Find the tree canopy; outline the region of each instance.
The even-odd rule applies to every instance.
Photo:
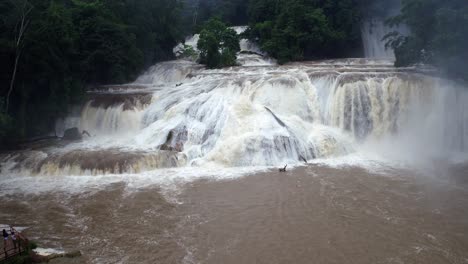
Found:
[[[209,68],[216,68],[236,65],[236,55],[240,50],[239,41],[239,37],[236,32],[236,31],[228,27],[217,18],[213,18],[205,23],[200,33],[200,37],[197,45],[200,52],[200,63],[205,64]]]
[[[214,17],[218,17],[223,21],[231,25],[246,25],[248,22],[248,18],[247,13],[249,0],[184,0],[184,13],[183,17],[186,21],[184,23],[184,27],[188,30],[187,33],[191,33],[193,30],[197,30],[207,21]]]
[[[285,0],[281,1],[273,0],[252,0],[249,7],[250,25],[249,35],[252,40],[258,42],[262,48],[281,63],[298,60],[332,57],[341,57],[360,50],[361,45],[360,28],[359,30],[360,13],[355,0]]]
[[[50,132],[56,118],[67,114],[67,108],[81,100],[88,84],[121,83],[131,81],[146,67],[158,61],[173,58],[172,49],[182,38],[182,33],[179,16],[181,8],[180,2],[175,0],[53,0],[49,1],[35,0],[6,0],[0,2],[0,107],[0,136],[10,135],[16,139]]]
[[[468,2],[465,0],[448,0],[444,1],[434,0],[402,0],[402,6],[401,13],[389,20],[389,24],[403,24],[407,25],[410,31],[410,35],[405,35],[395,32],[387,36],[388,40],[388,45],[395,49],[397,66],[405,66],[417,63],[425,63],[434,65],[444,70],[447,75],[453,77],[468,80],[468,71],[466,71],[466,63],[468,59]]]

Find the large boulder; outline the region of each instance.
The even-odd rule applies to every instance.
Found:
[[[160,148],[160,150],[176,152],[183,152],[183,144],[179,142],[174,145],[176,146],[174,146],[167,144],[163,144]]]
[[[188,132],[186,128],[187,127],[185,127],[178,129],[174,129],[170,131],[164,144],[160,146],[160,150],[178,152],[183,152],[184,148],[184,145],[188,138]]]
[[[82,140],[82,135],[77,127],[73,127],[75,128],[72,128],[65,130],[64,135],[62,139],[65,140],[75,141],[78,140]]]

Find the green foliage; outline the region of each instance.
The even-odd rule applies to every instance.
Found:
[[[404,24],[408,26],[411,33],[408,37],[395,32],[387,36],[388,41],[387,45],[395,49],[397,66],[405,66],[417,63],[425,63],[435,65],[444,70],[450,76],[463,79],[468,81],[468,73],[465,69],[466,61],[468,61],[468,2],[465,0],[449,0],[445,1],[431,0],[403,0],[401,14],[389,20],[389,24]]]
[[[37,248],[38,248],[37,243],[33,241],[29,241],[28,246],[28,251],[31,251]]]
[[[13,124],[11,117],[7,114],[3,112],[0,112],[0,138],[2,138],[10,134],[12,127],[12,122]]]
[[[240,51],[239,41],[239,37],[235,31],[227,26],[217,18],[213,18],[206,23],[200,33],[200,38],[197,45],[200,52],[200,63],[206,64],[208,68],[216,68],[236,65],[236,53]]]
[[[76,26],[78,38],[81,40],[78,45],[79,52],[80,68],[84,69],[83,75],[87,81],[100,83],[109,81],[121,83],[134,77],[134,69],[141,67],[143,54],[136,46],[136,36],[130,31],[128,26],[111,11],[109,7],[98,1],[94,2],[83,2],[74,0],[73,21]]]
[[[12,135],[14,134],[13,128],[14,126],[13,121],[14,121],[9,114],[4,111],[5,107],[5,101],[3,97],[0,97],[0,146],[7,146],[9,142],[8,138]]]
[[[247,13],[249,0],[184,0],[184,17],[187,21],[184,21],[185,27],[188,31],[186,33],[188,34],[197,29],[207,21],[213,17],[218,17],[222,20],[232,25],[246,25],[248,22],[248,17]]]
[[[4,139],[8,136],[12,134],[13,121],[11,117],[6,113],[4,111],[0,111],[0,142],[1,144],[5,144],[2,139]],[[0,109],[4,109],[4,98],[1,98],[0,96]]]
[[[177,57],[194,61],[196,61],[199,55],[198,53],[192,46],[184,44],[184,48],[180,51],[178,52]]]
[[[282,1],[272,0],[252,0],[250,4],[249,11],[251,22],[249,33],[251,40],[259,42],[261,48],[272,56],[278,59],[279,63],[284,63],[292,61],[316,58],[337,57],[348,55],[348,51],[355,51],[361,45],[359,28],[360,14],[354,0],[341,0],[337,1],[327,0],[320,1],[304,0],[286,0]]]
[[[178,14],[181,8],[180,1],[175,0],[6,0],[0,2],[0,78],[0,96],[7,97],[16,57],[19,57],[17,74],[7,114],[3,106],[0,118],[0,138],[7,136],[4,127],[11,127],[14,132],[12,136],[16,139],[48,133],[52,131],[56,118],[66,115],[68,107],[83,100],[86,86],[91,84],[120,83],[131,81],[146,67],[158,61],[173,58],[172,48],[182,39]],[[15,42],[24,7],[31,8],[26,17],[27,27],[18,49]]]
[[[34,263],[32,259],[29,255],[20,255],[9,259],[1,263],[8,264],[30,264]]]

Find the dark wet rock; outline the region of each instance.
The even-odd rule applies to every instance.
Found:
[[[74,150],[69,152],[52,154],[48,156],[34,166],[34,172],[48,175],[56,173],[61,169],[72,167],[76,168],[87,174],[111,174],[138,173],[144,171],[161,168],[170,168],[185,164],[185,157],[176,151],[160,151],[156,152],[136,151],[124,151],[120,149],[105,149],[101,150]]]
[[[9,153],[7,153],[0,155],[0,163],[14,163],[14,166],[10,167],[9,170],[11,172],[15,171],[16,172],[24,168],[30,169],[34,169],[36,165],[43,161],[47,156],[47,154],[41,151],[30,150],[32,151],[16,151]]]
[[[78,128],[76,127],[72,128],[70,128],[66,130],[65,129],[64,135],[62,139],[65,140],[75,141],[78,140],[82,140],[82,135]]]
[[[74,251],[72,252],[68,252],[64,254],[64,257],[71,258],[73,258],[78,257],[82,255],[80,251]]]
[[[163,144],[160,148],[160,150],[167,151],[182,152],[183,150],[183,146],[182,146],[179,144],[178,144],[175,146],[174,147],[166,144]]]
[[[106,108],[118,106],[123,105],[123,110],[131,110],[137,108],[141,108],[150,104],[152,99],[152,93],[146,93],[140,92],[142,93],[89,93],[90,101],[92,107],[102,108]]]
[[[88,131],[84,130],[83,129],[82,135],[84,136],[85,135],[89,137],[92,137],[90,133]]]
[[[182,152],[184,149],[184,145],[185,143],[188,139],[188,132],[186,127],[181,127],[183,128],[177,128],[170,131],[167,137],[166,141],[162,146],[161,144],[160,150],[179,152]]]
[[[91,92],[109,92],[109,91],[113,92],[118,91],[123,92],[131,90],[134,90],[143,89],[147,87],[143,85],[133,84],[123,84],[121,85],[93,85],[88,87],[87,90]]]
[[[80,251],[72,251],[74,252],[60,253],[56,254],[52,254],[47,256],[36,255],[33,262],[36,263],[47,263],[53,260],[59,259],[62,258],[67,258],[69,259],[81,257],[82,255]]]
[[[239,54],[255,55],[257,55],[263,57],[263,55],[259,53],[252,51],[242,50],[244,51],[240,51]]]

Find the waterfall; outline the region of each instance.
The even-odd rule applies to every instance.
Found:
[[[151,103],[152,95],[144,93],[138,93],[102,92],[97,93],[89,93],[90,98],[81,110],[74,110],[72,115],[64,119],[58,120],[56,127],[57,136],[62,136],[65,129],[76,127],[81,131],[85,130],[93,135],[101,135],[126,134],[136,132],[141,128],[142,120],[144,112],[144,108]]]
[[[380,19],[369,19],[364,21],[361,27],[362,37],[364,49],[364,53],[366,58],[381,58],[394,59],[395,57],[393,50],[390,48],[386,48],[385,45],[386,44],[384,38],[387,34],[395,30],[385,25],[384,21]]]
[[[105,108],[92,106],[92,102],[89,102],[84,108],[81,117],[79,128],[95,134],[109,134],[122,132],[124,133],[135,132],[139,130],[143,114],[141,109],[136,108],[125,110],[123,104],[118,105]]]
[[[183,81],[191,75],[191,73],[203,67],[193,62],[187,61],[180,60],[182,61],[172,61],[160,63],[153,66],[136,80],[134,83],[144,85],[164,85],[168,83],[179,83]]]
[[[18,153],[2,158],[2,173],[12,173],[48,175],[88,175],[138,173],[159,168],[178,167],[222,168],[239,167],[274,166],[281,164],[298,164],[316,159],[331,159],[369,149],[374,153],[401,160],[421,159],[428,160],[447,157],[457,153],[468,153],[468,90],[455,83],[421,73],[414,69],[395,69],[390,61],[373,59],[346,59],[326,61],[295,63],[281,66],[267,65],[252,67],[241,66],[208,71],[196,63],[181,60],[160,63],[152,67],[131,85],[91,92],[89,100],[76,115],[71,116],[67,122],[91,133],[93,137],[65,146]]]
[[[453,83],[439,79],[420,75],[402,74],[386,77],[368,77],[351,82],[340,80],[334,90],[327,110],[330,124],[350,133],[359,141],[392,139],[393,149],[417,155],[447,156],[453,151],[467,152],[468,148],[466,144],[467,134],[467,108],[468,93],[465,88],[459,87]]]

